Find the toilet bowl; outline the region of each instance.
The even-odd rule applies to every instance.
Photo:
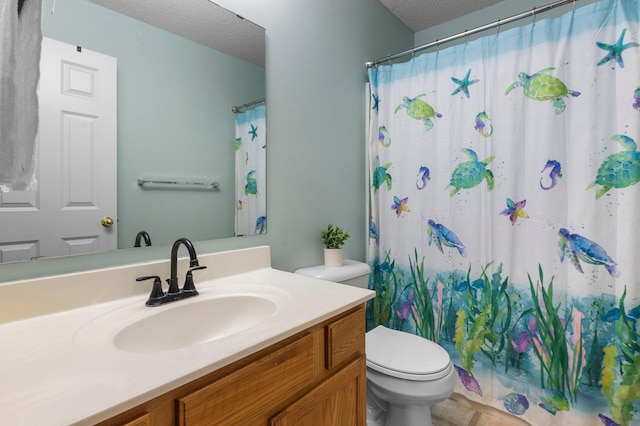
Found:
[[[452,394],[456,380],[453,365],[447,352],[434,342],[415,335],[379,326],[366,333],[367,378],[368,404],[378,404],[377,409],[382,412],[379,416],[378,424],[391,426],[400,425],[431,426],[431,406],[448,398]]]
[[[447,352],[442,347],[431,341],[419,336],[381,326],[378,326],[366,333],[367,396],[367,426],[432,426],[431,406],[448,398],[452,394],[456,380],[453,365]],[[296,270],[295,273],[335,282],[367,288],[370,269],[367,264],[345,259],[343,267],[332,267],[318,266]]]

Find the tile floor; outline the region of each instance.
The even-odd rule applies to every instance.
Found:
[[[434,426],[531,426],[528,422],[505,413],[490,407],[481,405],[471,401],[460,395],[454,394],[451,398],[432,407],[432,417]]]

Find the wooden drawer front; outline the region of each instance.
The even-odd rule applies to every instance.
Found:
[[[151,426],[151,418],[149,413],[147,413],[142,416],[137,418],[136,419],[124,424],[123,426]]]
[[[326,352],[325,365],[327,369],[331,369],[342,362],[353,358],[359,354],[363,354],[365,346],[365,317],[364,308],[360,308],[352,313],[326,326],[325,334],[326,338]]]
[[[364,426],[366,422],[366,362],[365,357],[361,356],[316,387],[293,404],[271,419],[271,426],[309,425],[346,426]]]
[[[178,425],[217,425],[244,425],[265,424],[270,416],[279,409],[277,406],[314,381],[314,348],[313,335],[307,335],[253,363],[248,365],[213,383],[177,401],[178,417]]]

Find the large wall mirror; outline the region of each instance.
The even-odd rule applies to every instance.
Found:
[[[108,196],[116,198],[117,206],[98,215],[113,218],[113,224],[94,218],[89,221],[98,228],[91,235],[55,242],[57,253],[39,243],[40,235],[66,229],[57,216],[47,215],[25,225],[7,226],[0,236],[0,262],[5,263],[33,258],[82,254],[104,250],[132,248],[138,232],[147,231],[153,246],[170,244],[180,237],[207,240],[266,232],[265,214],[242,220],[251,225],[238,232],[239,212],[255,212],[256,208],[248,205],[252,196],[259,197],[261,205],[266,205],[266,183],[256,174],[257,162],[253,156],[262,155],[260,174],[266,166],[265,91],[265,29],[207,0],[67,0],[61,1],[43,0],[42,25],[44,39],[42,51],[71,48],[77,56],[104,55],[107,59],[104,66],[108,71],[110,58],[115,59],[114,96],[106,111],[115,111],[117,151],[103,155],[92,147],[81,147],[70,159],[64,156],[86,138],[93,140],[102,128],[92,122],[92,112],[68,114],[70,118],[58,119],[70,109],[65,105],[49,107],[48,101],[40,101],[41,121],[51,114],[59,127],[39,126],[40,149],[45,147],[44,138],[54,134],[62,139],[62,151],[41,154],[37,164],[41,171],[47,161],[62,162],[66,171],[73,162],[80,171],[67,173],[56,185],[68,193],[54,196],[46,179],[39,178],[39,194],[0,193],[0,215],[13,211],[25,213],[36,208],[47,198],[64,199],[70,206],[90,210]],[[39,92],[50,82],[66,85],[76,101],[95,91],[100,102],[111,83],[101,74],[103,65],[79,64],[63,58],[62,62],[42,63]],[[104,190],[97,188],[88,176],[98,169],[110,169],[116,173],[117,187]],[[117,237],[117,246],[106,248],[97,243],[105,233]],[[7,236],[9,228],[28,232]],[[72,226],[80,225],[85,219],[71,218]],[[88,193],[91,200],[74,202]],[[252,141],[257,148],[246,149]]]

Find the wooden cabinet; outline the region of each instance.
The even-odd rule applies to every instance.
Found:
[[[101,423],[103,425],[177,425],[184,426],[203,425],[284,426],[291,425],[364,426],[366,422],[366,388],[365,321],[364,306],[360,306],[317,325],[221,369],[198,379]]]

